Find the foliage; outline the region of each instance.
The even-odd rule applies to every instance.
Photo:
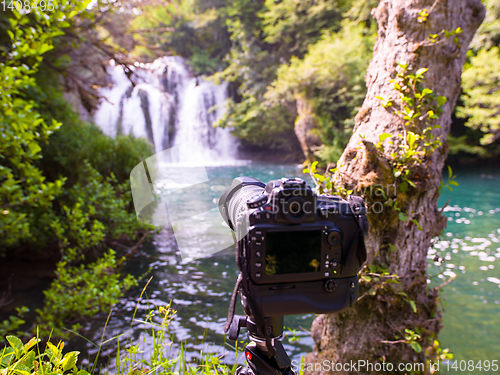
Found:
[[[363,74],[366,69],[372,45],[363,35],[363,27],[349,22],[343,22],[341,31],[337,33],[325,33],[318,42],[309,46],[308,52],[303,59],[292,57],[289,65],[281,65],[277,71],[277,77],[268,90],[265,96],[268,101],[273,104],[282,100],[292,100],[295,95],[316,90],[323,90],[335,97],[340,97],[344,96],[343,100],[347,102],[356,94],[351,91],[365,91],[362,87],[364,83]]]
[[[38,311],[37,323],[43,336],[52,334],[60,338],[67,338],[69,334],[64,328],[72,322],[71,329],[75,331],[82,327],[79,322],[86,318],[90,318],[99,312],[107,312],[111,306],[117,303],[123,292],[136,284],[136,280],[129,274],[121,281],[119,274],[114,273],[117,263],[114,250],[110,250],[95,262],[85,265],[71,266],[71,256],[66,256],[56,265],[56,277],[48,290],[44,291],[45,298],[43,308]],[[79,240],[82,240],[85,232],[89,237],[74,248],[68,249],[76,254],[84,244],[98,244],[103,233],[94,225],[91,231],[84,229]],[[81,213],[76,208],[72,214],[73,224],[78,225]]]
[[[500,136],[500,75],[499,71],[500,65],[500,52],[498,47],[494,47],[489,50],[481,49],[476,56],[471,57],[470,63],[466,68],[462,76],[464,93],[462,97],[464,104],[462,107],[458,107],[458,116],[467,118],[466,126],[480,130],[484,135],[480,141],[481,145],[488,145],[496,141]]]
[[[266,0],[260,17],[262,20],[262,29],[265,36],[264,41],[269,44],[273,45],[278,45],[280,49],[286,50],[289,55],[292,54],[301,56],[306,52],[309,45],[316,43],[324,32],[329,31],[337,31],[343,13],[349,9],[350,1],[338,0],[334,1],[328,0],[284,0],[279,2],[272,0]]]
[[[2,94],[0,98],[0,130],[3,136],[0,145],[1,156],[0,175],[0,246],[11,246],[22,240],[31,237],[29,219],[24,209],[28,207],[47,207],[56,195],[60,193],[64,179],[47,182],[39,169],[34,165],[34,161],[40,158],[40,144],[61,125],[56,121],[46,122],[37,111],[35,102],[27,99],[23,93],[28,87],[36,85],[33,76],[42,60],[42,55],[53,48],[53,38],[61,34],[63,28],[67,26],[66,14],[72,16],[85,5],[84,1],[73,4],[67,3],[56,3],[57,8],[53,11],[37,9],[31,12],[29,17],[23,14],[15,8],[11,10],[11,17],[1,16],[4,22],[8,22],[8,41],[4,42],[0,57],[0,80]],[[32,18],[35,22],[34,27],[30,27]]]
[[[482,49],[489,49],[500,44],[500,3],[496,0],[482,0],[487,10],[486,17],[475,35],[471,43],[471,51],[477,52]]]
[[[265,95],[266,101],[270,106],[282,105],[300,98],[310,98],[315,115],[315,119],[323,146],[317,150],[316,155],[326,162],[336,162],[340,156],[347,142],[351,132],[355,113],[361,105],[365,94],[364,73],[367,68],[373,45],[373,38],[366,36],[364,26],[348,21],[343,21],[341,30],[337,33],[325,33],[318,42],[309,46],[309,50],[302,60],[292,56],[289,65],[281,65],[277,72],[277,78],[268,89]]]
[[[218,0],[205,1],[197,0],[177,0],[166,3],[162,2],[152,2],[140,5],[140,14],[132,20],[130,32],[134,33],[137,47],[131,52],[140,58],[150,59],[168,53],[172,53],[187,58],[196,74],[212,74],[224,67],[222,61],[230,47],[229,35],[223,21],[220,9],[225,2]]]
[[[230,99],[227,102],[227,110],[226,115],[221,118],[217,124],[218,126],[234,128],[232,133],[238,137],[243,139],[251,144],[259,145],[291,151],[290,144],[293,144],[293,114],[285,108],[277,106],[269,109],[264,103],[259,101],[254,95],[243,99],[241,103],[237,103]]]
[[[115,238],[130,242],[147,229],[135,219],[131,204],[131,195],[127,180],[131,169],[142,159],[151,154],[151,149],[145,142],[122,136],[115,140],[105,136],[93,125],[82,122],[64,100],[59,75],[43,64],[46,52],[54,48],[57,38],[64,34],[63,30],[71,25],[70,19],[87,6],[87,2],[67,2],[54,2],[55,9],[42,12],[41,7],[26,14],[15,9],[0,16],[9,23],[4,34],[8,36],[8,43],[2,41],[2,52],[0,60],[0,75],[3,94],[0,98],[0,124],[2,133],[0,171],[0,243],[2,256],[19,255],[36,259],[38,249],[59,260],[56,269],[56,277],[45,294],[45,305],[38,318],[46,331],[53,327],[58,336],[63,337],[63,325],[108,309],[126,289],[135,283],[129,275],[123,279],[115,272],[123,262],[105,243]],[[21,317],[27,308],[22,308],[17,316],[1,323],[0,333],[17,331],[24,322]]]
[[[230,1],[225,9],[228,16],[227,22],[233,46],[227,58],[229,65],[224,71],[216,75],[216,79],[225,79],[236,83],[238,92],[232,99],[225,117],[220,121],[219,126],[233,126],[238,137],[251,137],[264,140],[264,145],[270,146],[269,140],[283,134],[289,134],[289,138],[294,137],[293,124],[297,114],[295,101],[298,95],[304,96],[310,101],[315,121],[319,126],[319,134],[325,146],[318,150],[318,155],[328,158],[338,154],[340,146],[346,139],[352,125],[355,108],[360,105],[365,91],[363,78],[373,43],[372,33],[366,29],[364,25],[346,21],[341,24],[342,14],[351,9],[353,3],[349,1],[305,1],[288,0],[278,2],[270,1],[252,2],[248,9],[243,7],[247,1]],[[353,10],[352,14],[356,19],[359,10]],[[276,148],[280,145],[270,144]]]
[[[12,315],[7,319],[0,323],[0,337],[5,337],[9,333],[15,333],[20,336],[24,336],[24,332],[20,328],[26,323],[24,319],[23,321],[24,315],[30,310],[25,306],[16,308],[16,315]]]
[[[438,119],[442,111],[442,107],[447,101],[446,97],[436,95],[431,89],[423,87],[422,82],[428,69],[424,68],[419,69],[414,73],[409,73],[407,64],[401,62],[398,67],[397,78],[391,81],[399,95],[401,109],[395,109],[394,113],[401,117],[405,122],[404,134],[397,135],[402,139],[397,151],[391,153],[393,172],[395,178],[400,180],[400,189],[404,194],[409,186],[416,187],[409,177],[413,165],[422,163],[427,158],[431,156],[434,151],[442,145],[442,141],[437,137],[433,135],[433,130],[441,126],[432,124],[433,120]],[[377,147],[382,153],[384,149],[383,142],[392,135],[384,133],[379,136]],[[392,106],[392,98],[385,99],[381,97],[377,97],[385,108],[390,110]]]
[[[58,346],[48,342],[44,351],[40,352],[39,344],[41,340],[37,337],[33,337],[29,342],[25,344],[16,336],[6,336],[9,346],[4,347],[0,354],[0,364],[2,373],[19,375],[45,373],[61,374],[70,373],[82,375],[87,375],[86,370],[78,371],[76,366],[79,352],[75,351],[67,353],[63,356],[64,343],[59,341]]]
[[[459,132],[457,128],[452,128],[452,136],[449,141],[450,145],[450,154],[462,153],[476,156],[483,158],[495,158],[500,151],[498,140],[500,133],[500,124],[498,113],[500,107],[499,82],[500,57],[499,53],[500,37],[500,4],[495,0],[484,0],[487,11],[486,17],[473,39],[468,55],[468,61],[465,65],[462,77],[462,85],[463,91],[456,109],[456,113],[458,117],[465,119],[465,129]]]
[[[223,364],[220,358],[207,352],[202,354],[199,364],[189,364],[185,345],[181,342],[178,354],[173,353],[173,337],[170,332],[169,326],[176,313],[169,305],[165,306],[160,306],[147,312],[146,316],[143,320],[134,318],[134,323],[138,323],[151,329],[143,331],[148,337],[148,341],[152,342],[152,349],[145,357],[137,344],[130,342],[120,342],[119,335],[107,341],[117,340],[116,346],[113,350],[114,364],[114,374],[121,375],[134,375],[142,373],[151,373],[168,375],[181,374],[194,374],[212,375],[213,373],[227,375],[232,374],[236,371],[237,364],[230,366]],[[6,336],[8,345],[0,349],[0,370],[2,374],[11,375],[27,375],[59,374],[87,375],[98,371],[95,364],[85,369],[78,364],[79,351],[64,352],[65,345],[63,341],[53,344],[50,335],[45,345],[41,344],[40,334],[37,330],[37,335],[25,344],[16,336]],[[102,341],[100,345],[95,344],[100,352],[104,344]],[[109,370],[105,369],[102,373],[109,374]]]

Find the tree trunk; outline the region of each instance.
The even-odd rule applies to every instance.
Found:
[[[378,37],[366,76],[368,92],[363,105],[356,118],[354,133],[339,162],[339,167],[334,177],[337,186],[352,189],[364,196],[369,208],[370,231],[366,241],[369,267],[362,270],[360,281],[360,296],[353,309],[338,314],[317,316],[312,327],[312,335],[316,344],[313,352],[306,357],[306,374],[330,373],[323,362],[345,364],[364,360],[372,364],[393,363],[394,369],[344,366],[342,370],[334,373],[397,373],[398,363],[422,363],[439,358],[439,349],[434,342],[441,327],[441,316],[437,306],[438,288],[429,289],[427,285],[427,252],[433,240],[445,227],[446,221],[437,207],[442,171],[447,154],[446,137],[450,129],[451,117],[460,89],[460,79],[470,40],[486,14],[480,0],[382,0],[372,12],[378,23]],[[438,96],[446,96],[447,102],[440,108],[441,101],[431,94],[423,112],[413,119],[403,119],[404,106],[410,107],[418,101],[415,93],[422,94],[422,87],[430,89]],[[429,68],[420,84],[401,88],[402,82],[422,68]],[[423,139],[433,125],[440,125],[430,132],[443,142],[430,148],[425,146]],[[415,157],[402,160],[411,143],[410,134],[417,134]],[[464,32],[451,36],[442,30],[450,32],[459,28]],[[403,104],[402,97],[405,89],[406,100],[413,99],[415,103]],[[427,362],[426,369],[414,373],[430,373]],[[398,63],[406,63],[407,67],[405,71]],[[413,336],[405,330],[414,332],[419,336]],[[393,82],[401,84],[399,91]]]
[[[298,139],[307,162],[311,162],[315,159],[314,150],[321,144],[316,123],[314,117],[314,113],[312,103],[312,101],[307,99],[306,95],[302,94],[296,94],[296,100],[297,112],[298,116],[295,122],[294,130]]]

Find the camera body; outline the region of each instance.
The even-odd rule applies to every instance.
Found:
[[[249,298],[260,308],[265,317],[309,313],[332,313],[346,309],[356,301],[358,293],[357,273],[366,258],[363,236],[368,227],[364,205],[359,203],[355,206],[337,196],[317,196],[304,180],[296,178],[272,180],[266,184],[249,177],[241,177],[234,180],[232,186],[220,199],[221,214],[229,225],[237,234],[236,261],[242,274],[243,289],[242,302],[246,311]]]

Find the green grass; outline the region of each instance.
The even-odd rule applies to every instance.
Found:
[[[45,343],[40,337],[37,329],[37,335],[24,344],[17,336],[6,336],[8,344],[0,352],[0,375],[60,375],[64,374],[85,375],[92,373],[123,375],[132,375],[167,374],[178,375],[182,374],[196,375],[233,374],[237,368],[236,357],[238,353],[237,346],[235,350],[235,364],[231,366],[222,363],[222,358],[208,352],[202,353],[198,363],[188,363],[187,356],[186,344],[182,342],[176,347],[172,336],[169,332],[169,326],[177,313],[170,305],[150,308],[144,319],[136,319],[137,306],[133,315],[132,324],[139,323],[149,326],[145,333],[152,343],[152,349],[147,354],[140,351],[140,346],[131,339],[120,340],[121,334],[104,341],[107,322],[103,330],[100,344],[90,343],[98,348],[94,363],[85,368],[77,362],[80,352],[76,351],[64,352],[64,342],[52,343],[50,336]],[[103,346],[116,340],[116,355],[111,355],[109,367],[99,368],[97,364],[97,360]],[[148,282],[141,293],[137,303],[138,305],[149,283]]]

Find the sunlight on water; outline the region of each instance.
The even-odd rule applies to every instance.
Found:
[[[439,285],[450,277],[457,277],[443,289],[444,327],[440,335],[442,346],[449,347],[454,354],[454,360],[496,360],[500,351],[500,259],[500,176],[497,172],[480,174],[476,172],[458,171],[458,180],[460,185],[451,192],[444,192],[440,200],[442,206],[450,198],[450,205],[443,210],[448,219],[448,225],[445,235],[428,251],[429,267],[429,274],[433,276],[431,286]],[[454,373],[463,374],[459,371]]]

